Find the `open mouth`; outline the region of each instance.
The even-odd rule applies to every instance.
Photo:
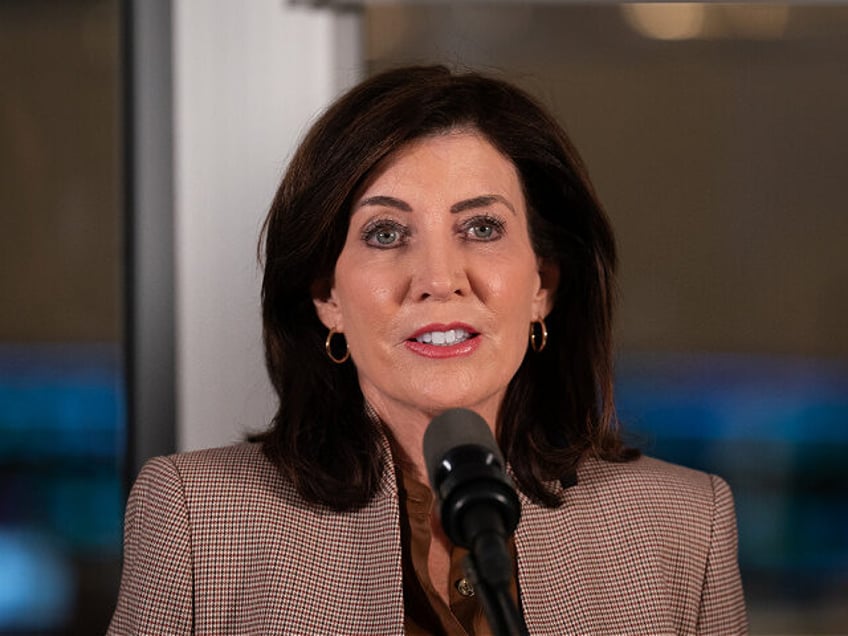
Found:
[[[462,328],[454,328],[443,331],[429,331],[421,333],[409,340],[429,345],[449,347],[463,342],[480,335]]]

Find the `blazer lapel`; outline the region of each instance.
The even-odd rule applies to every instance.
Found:
[[[552,511],[534,503],[519,491],[522,508],[521,518],[515,533],[519,586],[522,609],[530,633],[569,633],[579,622],[579,615],[570,599],[577,599],[577,594],[573,580],[568,576],[569,564],[573,559],[571,546],[575,546],[577,538],[574,527],[553,515]]]

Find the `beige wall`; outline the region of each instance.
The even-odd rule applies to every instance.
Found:
[[[65,7],[60,3],[23,8],[19,3],[0,3],[0,341],[117,341],[121,330],[121,232],[120,163],[118,18],[115,3],[90,1],[83,6]],[[65,126],[67,120],[82,122],[76,127]]]

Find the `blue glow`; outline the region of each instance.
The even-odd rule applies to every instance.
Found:
[[[648,430],[660,437],[669,438],[757,440],[848,443],[848,366],[843,362],[761,356],[667,354],[623,356],[618,365],[617,404],[621,418],[627,427],[636,430]]]
[[[0,561],[2,568],[0,579],[0,629],[5,631],[16,630],[43,630],[54,629],[64,624],[72,609],[73,583],[69,567],[59,550],[38,530],[30,528],[6,529],[0,528]]]
[[[122,453],[124,442],[124,395],[120,357],[118,346],[101,344],[66,345],[0,345],[0,458],[17,462],[32,460],[44,461],[50,458],[96,458],[113,461]]]
[[[125,406],[121,352],[117,344],[76,344],[0,345],[0,466],[5,474],[0,486],[0,517],[6,525],[0,528],[0,632],[59,632],[70,620],[78,592],[74,574],[81,562],[120,558],[123,497],[120,468],[124,460]]]
[[[788,598],[802,588],[805,594],[823,597],[848,585],[848,453],[848,364],[842,361],[787,357],[698,354],[623,355],[617,366],[617,406],[624,428],[647,454],[720,475],[729,482],[735,495],[743,577]]]

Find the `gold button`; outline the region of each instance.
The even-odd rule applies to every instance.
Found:
[[[466,578],[462,578],[457,581],[455,585],[459,593],[464,597],[470,597],[474,596],[475,592],[473,586]]]

